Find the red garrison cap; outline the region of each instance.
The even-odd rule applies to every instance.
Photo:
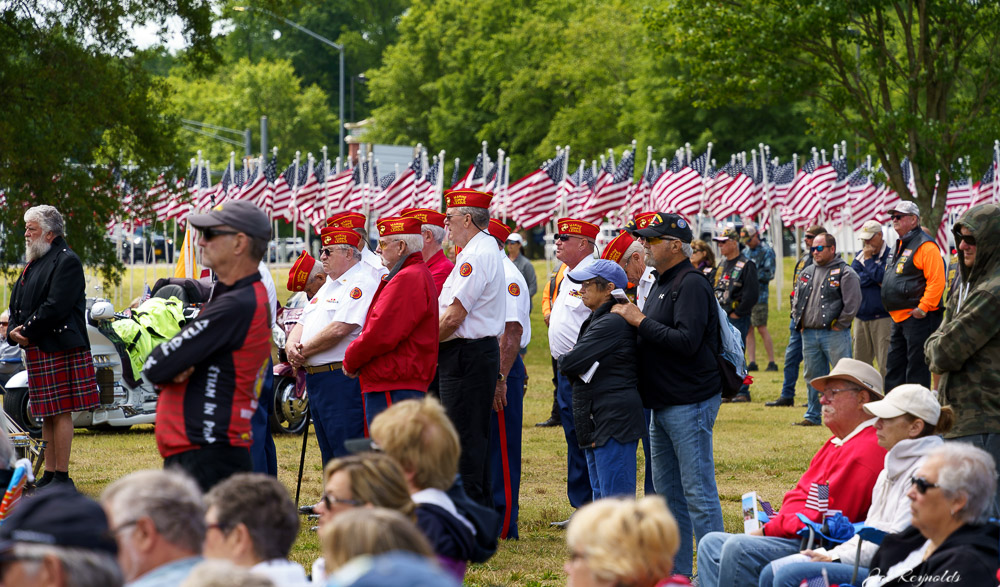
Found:
[[[304,291],[305,286],[308,281],[309,275],[315,265],[316,261],[307,251],[303,250],[295,261],[290,269],[286,285],[286,289],[291,292],[297,292]]]
[[[420,219],[413,217],[388,217],[377,220],[377,228],[380,237],[406,234],[419,235],[421,230],[422,223]]]
[[[591,239],[596,239],[600,230],[599,226],[585,221],[569,218],[562,218],[557,221],[558,233],[583,237]]]
[[[341,212],[329,217],[326,223],[327,227],[338,227],[351,229],[360,228],[364,228],[366,223],[366,219],[365,215],[355,212]]]
[[[491,218],[490,220],[488,229],[490,234],[502,242],[505,242],[512,229],[505,224],[498,220]]]
[[[406,217],[412,217],[417,218],[424,224],[432,224],[443,228],[444,226],[445,215],[437,211],[425,208],[404,208],[399,216]]]
[[[622,258],[628,248],[634,241],[633,237],[625,231],[623,231],[606,245],[601,255],[601,258],[618,263]]]
[[[446,207],[465,207],[488,208],[493,195],[489,193],[468,189],[457,189],[446,192],[444,195],[446,203]]]
[[[358,234],[349,228],[335,227],[327,227],[321,230],[321,241],[323,246],[348,244],[360,249],[361,238]]]

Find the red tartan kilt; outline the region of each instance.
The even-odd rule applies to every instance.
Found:
[[[93,360],[90,350],[84,347],[63,351],[48,353],[33,346],[26,349],[30,408],[32,414],[36,417],[43,417],[72,412],[90,410],[100,405],[100,398],[97,386]]]

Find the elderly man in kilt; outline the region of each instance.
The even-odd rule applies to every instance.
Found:
[[[35,416],[43,419],[42,434],[45,441],[45,472],[38,482],[39,486],[55,483],[73,484],[67,473],[74,430],[72,412],[89,410],[99,405],[99,396],[85,319],[85,279],[81,261],[64,240],[64,221],[58,210],[52,206],[40,205],[28,209],[24,214],[27,264],[13,288],[11,297],[8,339],[26,350],[31,410]]]

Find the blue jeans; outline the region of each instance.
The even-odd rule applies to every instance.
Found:
[[[784,360],[784,373],[783,384],[780,397],[783,399],[789,399],[794,400],[795,392],[795,388],[799,373],[799,366],[803,359],[801,334],[794,326],[794,321],[791,320],[789,330],[789,341],[785,351]]]
[[[815,577],[821,576],[824,568],[827,573],[827,578],[830,585],[845,584],[850,584],[855,566],[837,562],[804,562],[785,564],[775,574],[770,563],[761,570],[758,586],[763,587],[799,587],[802,581]],[[868,576],[868,568],[859,567],[857,576],[861,582]],[[857,579],[854,584],[861,584]]]
[[[586,458],[578,442],[576,434],[572,406],[572,387],[567,377],[560,373],[558,377],[557,396],[561,422],[567,444],[567,494],[572,507],[578,508],[592,501],[592,488]]]
[[[650,430],[651,453],[654,485],[657,494],[664,497],[678,524],[680,543],[675,559],[674,572],[691,577],[693,565],[693,539],[700,541],[707,533],[723,530],[722,514],[716,483],[712,438],[714,425],[721,403],[721,394],[695,404],[680,405],[654,410]]]
[[[1000,468],[1000,434],[983,433],[952,438],[947,440],[963,442],[970,444],[986,451],[991,454],[998,468]],[[1000,492],[996,492],[994,499],[994,503],[993,510],[991,514],[992,517],[1000,517]]]
[[[852,358],[852,342],[850,330],[812,329],[803,329],[801,333],[805,371],[804,375],[807,382],[829,374],[831,368],[842,358]],[[803,418],[818,424],[821,423],[821,409],[818,392],[810,387],[809,392],[808,408]]]
[[[584,449],[592,488],[594,501],[602,498],[627,496],[631,498],[635,498],[636,480],[636,467],[638,440],[625,443],[620,443],[612,437],[602,446]]]
[[[751,316],[748,315],[737,319],[729,318],[730,323],[740,332],[741,340],[745,351],[747,337],[750,331],[751,323]],[[749,386],[744,383],[737,394],[749,397]]]
[[[645,425],[641,439],[644,453],[644,496],[651,496],[656,494],[653,483],[652,470],[651,453],[649,435],[649,429],[652,416],[652,410],[648,409],[643,409]]]
[[[277,477],[276,450],[269,424],[269,419],[274,401],[274,386],[273,361],[269,358],[264,379],[258,400],[258,406],[251,419],[252,439],[250,450],[254,473],[263,473]]]
[[[713,532],[703,537],[698,546],[698,577],[700,587],[757,587],[762,569],[772,561],[779,558],[800,552],[800,540],[719,532]]]

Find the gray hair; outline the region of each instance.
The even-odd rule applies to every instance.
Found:
[[[486,230],[488,227],[490,217],[488,209],[476,207],[463,206],[453,208],[456,214],[468,214],[471,216],[473,223],[481,229]]]
[[[307,278],[307,282],[315,279],[317,275],[323,275],[324,279],[326,278],[326,274],[324,273],[322,263],[317,261],[313,265],[309,273]]]
[[[692,247],[690,243],[682,243],[681,251],[685,258],[689,258],[693,255],[693,251]]]
[[[62,216],[56,208],[50,205],[41,205],[32,207],[24,212],[24,222],[37,222],[45,233],[51,232],[57,236],[64,236],[64,221]]]
[[[966,507],[954,514],[957,520],[967,523],[985,523],[989,517],[997,487],[997,477],[996,464],[991,454],[973,445],[961,442],[947,442],[927,455],[927,460],[936,459],[939,463],[937,483],[947,497],[954,498],[960,495],[965,495],[967,499]]]
[[[410,254],[422,251],[423,247],[423,239],[421,235],[407,234],[399,234],[388,238],[393,239],[388,242],[400,241],[406,244],[408,254]]]
[[[205,509],[200,489],[194,481],[179,469],[164,470],[143,470],[132,473],[114,482],[105,489],[101,496],[102,503],[107,505],[107,509],[116,513],[116,518],[120,515],[123,520],[116,520],[118,525],[146,517],[151,519],[156,529],[167,541],[176,546],[200,554],[206,531],[204,519]]]
[[[350,251],[352,254],[352,258],[356,261],[360,261],[362,258],[362,253],[360,249],[352,245],[341,244],[343,245],[334,245],[332,248],[335,250],[339,250]]]
[[[638,240],[634,240],[628,247],[625,252],[623,256],[624,260],[630,259],[634,254],[638,253],[640,256],[640,260],[642,260],[644,253],[644,247]]]
[[[361,237],[361,240],[363,248],[370,248],[369,243],[368,233],[366,229],[360,227],[352,229],[352,230]]]
[[[52,556],[59,560],[63,568],[67,587],[121,587],[124,583],[123,575],[115,556],[109,553],[82,548],[64,547],[42,544],[16,542],[12,554],[15,559],[21,560],[29,577],[36,575],[41,567],[41,561],[48,556]]]
[[[445,235],[445,228],[432,224],[423,224],[421,227],[421,231],[426,231],[430,232],[435,243],[439,245],[443,242]]]

